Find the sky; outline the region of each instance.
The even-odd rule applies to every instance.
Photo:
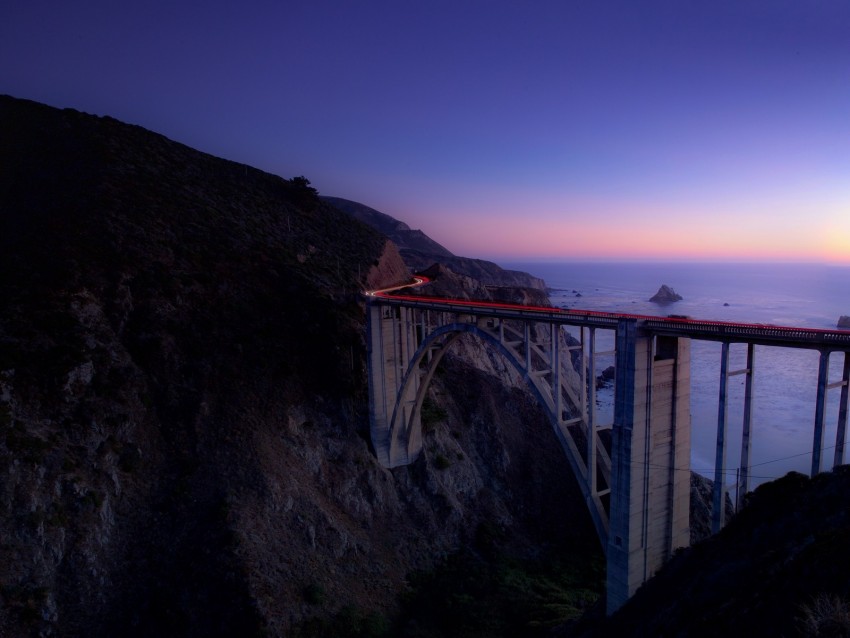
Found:
[[[796,261],[850,264],[850,1],[846,0],[488,0],[144,1],[7,0],[0,7],[0,93],[135,123],[198,149],[287,177],[305,175],[321,193],[359,201],[419,228],[457,254],[498,261],[657,260]]]

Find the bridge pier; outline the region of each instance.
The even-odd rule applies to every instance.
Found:
[[[811,476],[813,477],[821,471],[821,455],[823,450],[824,440],[824,419],[826,408],[826,396],[828,383],[829,361],[829,351],[821,350],[819,358],[818,375],[814,424],[814,437],[812,451],[812,459]]]
[[[834,467],[844,464],[845,445],[848,416],[848,393],[850,390],[850,353],[845,352],[842,379],[840,383],[840,391],[839,410],[836,437],[836,444],[834,458]]]
[[[746,369],[742,372],[746,375],[745,380],[744,411],[743,415],[740,472],[737,503],[738,509],[742,509],[746,495],[749,490],[749,478],[753,407],[753,384],[755,360],[755,346],[752,342],[747,347],[747,360]]]
[[[407,379],[408,369],[407,365],[418,347],[417,326],[412,308],[394,307],[371,304],[368,306],[369,318],[367,325],[367,356],[370,385],[370,432],[376,456],[384,467],[394,467],[408,464],[417,458],[422,448],[420,411],[416,404],[419,388],[418,370],[414,370],[411,379]]]
[[[689,545],[690,447],[690,340],[686,338],[645,336],[640,334],[635,320],[621,320],[617,329],[615,408],[612,449],[612,484],[607,555],[607,613],[613,613],[669,559],[675,549]]]
[[[850,386],[850,352],[844,352],[844,363],[842,377],[840,381],[830,384],[828,379],[830,351],[821,351],[819,361],[815,416],[814,423],[814,437],[812,453],[812,463],[811,476],[814,476],[821,471],[821,458],[824,445],[824,421],[826,410],[827,392],[832,389],[839,388],[840,392],[833,467],[843,464],[844,460],[848,414],[848,390]]]

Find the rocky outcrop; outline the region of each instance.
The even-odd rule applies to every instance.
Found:
[[[534,288],[511,286],[487,286],[488,291],[495,301],[542,307],[552,307],[552,304],[546,292],[538,288]]]
[[[597,375],[596,382],[596,389],[602,389],[608,387],[612,387],[615,380],[616,370],[614,366],[609,366],[603,370],[601,374]]]
[[[452,253],[419,230],[413,230],[405,223],[386,214],[359,203],[338,197],[322,196],[323,200],[372,227],[389,238],[403,251],[416,251],[436,257],[434,258],[453,257]]]
[[[387,240],[379,258],[369,270],[366,279],[366,289],[371,290],[403,283],[411,279],[411,274],[400,255],[396,246],[392,241]]]
[[[713,501],[713,491],[714,481],[695,472],[691,472],[690,483],[690,541],[692,545],[709,538],[712,534],[711,530]],[[727,492],[725,499],[725,521],[730,521],[735,513],[731,498]]]
[[[503,269],[493,262],[457,256],[419,230],[411,230],[408,225],[386,214],[359,203],[336,197],[323,197],[323,200],[346,212],[361,221],[368,224],[391,239],[399,248],[401,254],[409,268],[414,271],[424,270],[436,262],[448,266],[453,272],[473,278],[488,286],[532,288],[545,291],[545,284],[542,280],[524,272]]]
[[[483,260],[454,256],[450,258],[444,258],[440,260],[456,272],[472,277],[487,285],[502,287],[524,287],[545,291],[546,286],[543,280],[524,272],[504,269],[492,262]],[[432,255],[424,254],[413,251],[406,251],[402,254],[413,269],[417,268],[417,264],[427,264],[434,261]]]
[[[662,285],[659,289],[657,293],[650,298],[649,301],[662,305],[667,305],[681,300],[684,298],[675,292],[672,288],[666,285]]]
[[[537,288],[531,288],[516,286],[504,286],[488,285],[476,278],[462,273],[457,273],[450,267],[442,263],[435,263],[420,272],[431,280],[428,285],[418,290],[418,293],[428,296],[437,296],[461,299],[471,299],[488,300],[544,307],[551,307],[551,303],[545,290]]]
[[[838,328],[846,329],[850,329],[850,316],[844,316],[842,315],[839,319],[837,323]]]

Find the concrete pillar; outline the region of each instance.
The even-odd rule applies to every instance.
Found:
[[[725,493],[726,451],[727,407],[727,397],[729,373],[729,343],[722,343],[721,358],[720,384],[718,406],[718,416],[715,467],[713,494],[712,521],[712,533],[718,533],[725,524]]]
[[[367,309],[369,316],[367,323],[367,364],[370,383],[369,394],[370,433],[376,456],[383,466],[389,466],[390,446],[389,429],[396,393],[395,372],[396,368],[394,348],[395,321],[393,309],[371,302]]]
[[[844,464],[844,455],[848,417],[848,390],[850,390],[850,353],[844,352],[844,363],[840,395],[838,421],[836,435],[836,444],[834,462],[834,467]]]
[[[370,384],[369,395],[370,435],[377,459],[384,467],[394,467],[414,461],[421,450],[421,421],[419,411],[414,409],[419,383],[418,369],[408,372],[412,356],[418,345],[416,320],[412,309],[384,306],[372,301],[368,306],[369,320],[367,324],[367,354]]]
[[[812,457],[811,476],[813,477],[821,471],[821,458],[824,442],[824,420],[826,404],[826,393],[828,382],[829,351],[821,351],[819,361],[819,366],[817,388],[814,428],[814,436],[812,452]]]
[[[742,432],[741,457],[738,502],[737,505],[739,509],[743,506],[744,499],[748,490],[750,457],[750,450],[753,404],[754,348],[754,344],[748,343],[745,384],[744,409]]]
[[[582,393],[583,411],[587,425],[588,432],[587,437],[588,473],[589,492],[592,496],[597,493],[596,459],[597,455],[596,444],[596,379],[595,356],[595,328],[589,326],[589,355],[587,365],[582,367],[583,379],[583,389]],[[582,341],[584,341],[584,327],[581,328]],[[584,353],[584,343],[582,349]]]
[[[550,324],[551,346],[551,355],[550,355],[553,404],[557,422],[559,427],[563,421],[563,407],[561,387],[560,334],[560,325],[553,323]]]
[[[653,337],[638,334],[635,320],[620,320],[617,331],[615,407],[612,447],[612,485],[607,556],[607,612],[612,614],[649,578],[655,574],[675,549],[689,544],[690,442],[690,340],[670,337]]]

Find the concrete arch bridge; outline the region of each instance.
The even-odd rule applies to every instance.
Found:
[[[726,392],[729,376],[746,375],[740,485],[747,492],[755,344],[815,349],[821,352],[814,426],[812,474],[820,472],[827,390],[840,387],[839,424],[836,431],[835,464],[843,463],[850,373],[850,332],[715,322],[534,307],[499,303],[448,299],[375,291],[368,293],[367,334],[371,438],[378,460],[387,468],[412,463],[422,451],[421,407],[429,384],[443,356],[457,339],[470,333],[503,356],[521,376],[544,409],[580,487],[606,555],[608,612],[616,610],[679,548],[689,544],[690,440],[690,341],[697,338],[722,343],[714,496],[713,531],[723,525],[726,430]],[[595,409],[596,360],[613,354],[615,362],[614,423],[598,424]],[[746,369],[729,371],[729,344],[746,343],[749,350]],[[842,380],[831,384],[827,380],[829,356],[836,351],[845,354]],[[596,351],[597,331],[611,331],[615,345],[614,353]],[[567,340],[562,329],[568,325],[579,329],[580,340]],[[610,448],[602,443],[604,430],[610,430]]]

